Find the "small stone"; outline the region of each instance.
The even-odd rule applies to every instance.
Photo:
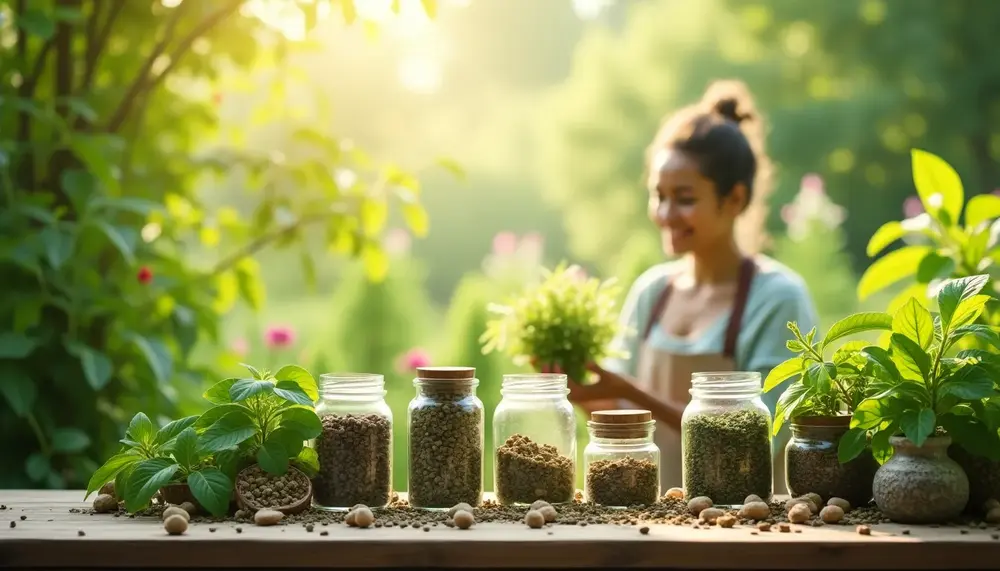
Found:
[[[310,523],[305,526],[305,530],[310,533],[314,531],[314,525],[311,523]]]
[[[25,515],[21,515],[20,518],[21,521],[25,521],[27,518],[27,516]]]
[[[831,497],[827,502],[827,506],[839,506],[844,513],[850,512],[852,508],[850,502],[844,499],[836,497]]]
[[[750,534],[753,535],[759,535],[759,532],[757,531],[751,531]]]
[[[116,510],[118,506],[117,499],[113,496],[108,494],[99,494],[93,502],[93,507],[96,512],[101,513],[107,513]]]
[[[282,512],[276,510],[266,509],[258,510],[254,515],[254,521],[257,526],[269,526],[277,524],[283,519],[284,515]]]
[[[793,508],[797,505],[804,505],[810,510],[810,514],[819,510],[814,510],[815,506],[811,500],[804,498],[800,497],[789,499],[785,504],[785,509],[786,513],[790,513]]]
[[[802,529],[801,528],[797,528],[793,530],[795,534],[796,533],[802,533]]]
[[[320,536],[328,536],[329,534],[330,533],[326,530],[324,530],[320,532]]]
[[[759,501],[749,502],[741,507],[738,513],[739,517],[752,520],[762,520],[768,518],[770,515],[770,509],[767,503]]]
[[[424,530],[422,531],[428,532],[430,531],[430,527],[425,525],[422,529]]]
[[[241,527],[236,527],[235,530],[237,534],[242,533],[242,531],[243,531]]]
[[[78,532],[77,532],[79,537],[83,537],[86,535],[84,531],[82,530],[78,530]]]
[[[901,532],[902,535],[909,535],[911,534],[911,530],[907,529],[903,529]]]
[[[469,529],[475,522],[474,516],[471,512],[463,510],[454,513],[453,524],[460,529]]]
[[[360,528],[367,528],[374,523],[374,516],[371,510],[366,507],[355,510],[355,525]]]
[[[1000,534],[991,534],[991,539],[996,540],[1000,540]]]
[[[464,511],[469,513],[473,513],[473,508],[470,504],[463,502],[457,504],[448,510],[448,517],[454,517],[455,513],[459,511]]]
[[[961,535],[967,535],[969,532],[969,530],[967,529],[961,529],[960,532]]]
[[[670,498],[678,499],[683,500],[685,497],[685,489],[677,487],[673,487],[666,492],[666,496]]]
[[[811,501],[816,508],[813,513],[818,513],[819,509],[824,506],[822,498],[819,494],[812,492],[803,495],[802,497]]]
[[[183,510],[192,515],[197,513],[197,507],[194,503],[190,502],[183,502],[178,506]]]
[[[989,523],[1000,523],[1000,507],[995,507],[988,511],[985,517],[985,521]]]
[[[524,523],[533,529],[537,529],[543,527],[545,523],[545,519],[543,515],[538,511],[534,510],[529,510],[525,516]]]
[[[821,520],[826,523],[836,523],[842,520],[845,515],[844,511],[840,506],[834,505],[828,505],[821,510],[820,515]]]
[[[763,501],[758,495],[754,494],[751,494],[746,497],[744,501],[744,505],[757,502],[763,502]]]
[[[165,509],[162,514],[162,520],[164,521],[171,516],[176,515],[183,517],[186,521],[190,522],[190,516],[188,512],[176,506],[172,506]]]
[[[639,528],[639,530],[640,534],[645,535],[649,534],[650,528],[647,526],[643,526]]]
[[[983,512],[986,513],[990,512],[993,509],[1000,507],[1000,500],[994,498],[990,498],[984,502],[983,507]]]
[[[717,508],[710,508],[700,511],[699,517],[700,521],[707,523],[711,525],[715,524],[717,519],[725,514],[724,510]]]
[[[760,522],[757,526],[758,531],[767,532],[771,531],[771,523],[767,522]]]
[[[703,496],[699,496],[688,501],[688,510],[691,515],[698,516],[705,510],[710,508],[714,505],[712,500],[710,498]]]
[[[788,512],[788,518],[790,522],[799,524],[807,522],[812,515],[812,512],[808,505],[801,503],[793,506]]]
[[[546,523],[551,523],[556,521],[558,517],[558,513],[553,506],[549,505],[548,506],[544,506],[537,511],[542,514],[545,519]]]
[[[542,500],[536,500],[530,505],[529,510],[533,510],[538,511],[543,507],[547,506],[551,506],[548,501]]]
[[[15,521],[11,521],[10,524],[10,528],[16,528],[16,523]]]
[[[237,520],[241,519],[249,518],[249,514],[246,510],[240,509],[235,512],[234,516]]]
[[[790,532],[791,530],[791,526],[787,523],[782,522],[778,524],[779,530],[779,532],[786,533]]]
[[[164,520],[164,528],[169,535],[180,535],[187,531],[188,525],[188,520],[183,516],[175,514],[168,517]]]
[[[717,518],[716,523],[722,528],[730,528],[734,527],[737,522],[737,518],[728,514],[726,514]]]
[[[210,527],[209,530],[210,533],[215,533],[217,530],[218,529],[214,527]]]
[[[356,527],[356,512],[352,510],[346,515],[344,520],[345,524],[352,527]]]
[[[856,532],[861,535],[871,535],[871,530],[870,526],[866,525],[858,525],[856,529]]]

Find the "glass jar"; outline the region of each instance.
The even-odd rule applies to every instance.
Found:
[[[588,427],[590,441],[584,451],[585,479],[585,501],[611,507],[626,507],[636,505],[652,505],[660,496],[660,452],[653,439],[655,423],[649,410],[608,410],[592,412]]]
[[[313,479],[313,505],[322,509],[345,510],[360,502],[373,508],[388,505],[392,489],[392,438],[393,424],[392,411],[385,401],[384,376],[379,374],[353,373],[328,373],[320,376],[319,400],[315,410],[321,420],[322,430],[319,436],[309,443],[318,456],[319,472]]]
[[[768,502],[773,492],[773,470],[771,440],[772,420],[769,410],[761,399],[761,375],[756,372],[708,372],[692,374],[690,393],[693,397],[682,414],[681,439],[683,484],[687,497],[708,496],[716,505],[727,506],[742,505],[746,496],[754,494]]]
[[[570,502],[574,499],[576,474],[576,416],[567,396],[569,392],[566,374],[528,374],[523,375],[504,375],[501,391],[502,398],[495,411],[493,420],[494,454],[494,477],[497,499],[501,504],[529,504],[538,499],[554,504]]]
[[[475,392],[479,382],[475,377],[475,369],[470,367],[422,367],[417,369],[417,377],[413,382],[417,393],[408,406],[409,445],[408,500],[413,507],[447,509],[463,502],[475,507],[481,503],[483,489],[484,406]]]
[[[873,495],[873,480],[879,465],[872,455],[870,448],[866,447],[857,457],[846,463],[840,463],[838,455],[839,442],[850,428],[851,415],[829,416],[796,417],[790,422],[791,437],[785,448],[785,482],[790,496],[797,497],[809,493],[817,493],[825,504],[832,497],[844,498],[853,506],[867,506]]]

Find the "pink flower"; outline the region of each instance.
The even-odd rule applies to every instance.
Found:
[[[790,225],[794,222],[796,214],[796,209],[794,204],[784,204],[781,209],[781,219],[786,225]]]
[[[917,216],[924,212],[923,206],[921,200],[916,196],[910,196],[904,201],[903,208],[904,216],[908,218],[912,218]]]
[[[569,274],[578,282],[585,282],[588,276],[586,270],[578,265],[574,264],[567,269]]]
[[[238,338],[232,342],[230,349],[239,356],[245,356],[248,352],[249,348],[247,340],[244,338]]]
[[[516,250],[517,246],[517,238],[515,234],[508,231],[497,233],[493,240],[493,254],[501,256],[505,256],[513,254]]]
[[[418,348],[413,348],[406,352],[401,358],[398,364],[398,369],[402,372],[408,372],[415,371],[417,368],[429,366],[431,361],[429,355],[424,349]]]
[[[287,347],[291,345],[295,342],[295,330],[288,326],[276,325],[268,328],[265,334],[265,342],[269,349],[278,349]]]
[[[822,178],[817,174],[811,173],[804,176],[801,181],[800,186],[802,192],[808,192],[822,194],[824,191],[824,183]]]

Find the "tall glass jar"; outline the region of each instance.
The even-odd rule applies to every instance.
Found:
[[[479,382],[475,377],[475,369],[470,367],[423,367],[417,369],[417,377],[413,381],[417,393],[408,406],[409,450],[408,499],[411,506],[422,508],[446,509],[463,502],[473,506],[479,505],[482,500],[483,453],[484,441],[484,406],[475,393]]]
[[[500,504],[529,504],[537,500],[544,500],[554,504],[572,501],[575,493],[576,439],[576,420],[573,408],[567,397],[569,392],[566,375],[561,374],[504,375],[501,391],[502,398],[495,411],[493,420],[495,493]]]
[[[373,507],[387,506],[392,490],[392,439],[393,421],[391,409],[385,402],[384,375],[361,373],[328,373],[320,376],[319,400],[315,411],[321,420],[322,432],[310,444],[316,452],[320,470],[313,480],[313,504],[320,509],[343,510],[360,503]]]
[[[590,441],[584,451],[585,479],[585,501],[611,507],[624,507],[636,505],[650,505],[656,502],[660,494],[660,451],[653,439],[655,423],[649,410],[608,410],[592,412],[588,427]]]
[[[773,470],[771,444],[772,419],[768,409],[761,399],[761,375],[756,372],[708,372],[693,374],[690,392],[692,399],[683,412],[681,425],[683,486],[688,497],[707,496],[717,505],[739,506],[749,494],[754,494],[767,501],[773,493]]]

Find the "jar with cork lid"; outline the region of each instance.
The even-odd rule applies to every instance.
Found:
[[[590,420],[587,425],[590,441],[584,451],[585,486],[584,491],[586,501],[610,507],[625,507],[637,505],[650,505],[656,502],[660,494],[660,451],[653,439],[655,423],[649,410],[605,410],[592,412]]]
[[[434,509],[448,509],[459,503],[477,506],[482,502],[483,487],[484,405],[475,393],[479,382],[472,367],[419,367],[413,383],[417,391],[408,408],[408,501],[412,507]]]

